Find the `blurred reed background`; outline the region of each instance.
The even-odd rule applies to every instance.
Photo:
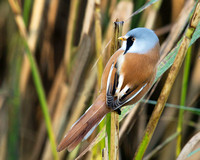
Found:
[[[113,23],[116,19],[120,21],[125,20],[135,11],[149,1],[143,0],[69,0],[64,1],[58,0],[0,0],[0,7],[0,124],[0,159],[26,160],[49,159],[61,159],[74,160],[91,142],[97,132],[70,153],[66,151],[59,153],[55,152],[55,147],[70,127],[92,103],[99,92],[101,75],[104,67],[110,56],[110,43],[113,31]],[[192,136],[199,132],[200,128],[199,108],[200,102],[200,40],[198,39],[200,32],[198,27],[197,39],[189,49],[184,62],[174,84],[165,109],[143,159],[172,160],[176,158],[184,146]],[[135,27],[146,27],[154,30],[160,39],[162,57],[166,56],[176,45],[183,35],[188,23],[196,1],[192,0],[159,0],[139,14],[125,21],[122,34]],[[126,160],[132,159],[141,140],[148,122],[168,73],[167,71],[145,99],[151,98],[147,102],[142,101],[136,105],[129,115],[124,118],[120,124],[119,159]],[[81,157],[81,159],[101,159],[105,138]],[[187,159],[194,159],[200,157],[200,153],[198,151]],[[200,143],[195,139],[194,151],[200,147]],[[180,110],[180,106],[186,107]]]

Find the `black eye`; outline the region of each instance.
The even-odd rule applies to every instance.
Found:
[[[134,43],[135,39],[133,36],[131,39]]]

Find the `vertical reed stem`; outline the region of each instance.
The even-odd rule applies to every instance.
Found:
[[[185,106],[186,97],[187,93],[187,89],[189,73],[190,66],[191,54],[191,46],[188,50],[185,61],[184,66],[184,73],[182,83],[181,97],[180,104],[181,106]],[[182,131],[183,119],[184,113],[184,109],[180,109],[179,111],[178,124],[177,128],[177,132],[181,133]],[[180,133],[177,138],[176,151],[176,156],[177,158],[180,153],[181,151],[181,142],[182,136]]]
[[[200,18],[200,11],[199,13],[200,7],[200,0],[199,0],[194,12],[191,20],[189,26],[186,31],[180,46],[178,53],[172,66],[169,73],[163,88],[159,97],[156,105],[152,115],[146,129],[146,131],[141,143],[140,144],[133,159],[136,160],[140,160],[142,159],[144,154],[151,139],[153,134],[161,115],[165,105],[176,77],[179,71],[185,56],[191,40],[193,34],[199,22]]]
[[[107,126],[108,140],[109,156],[111,160],[118,160],[119,158],[119,115],[115,112],[111,112],[107,117],[108,121]],[[114,31],[113,38],[111,44],[111,56],[119,47],[118,37],[121,35],[122,31],[123,22],[118,22],[118,20],[117,19],[115,23],[114,21]]]
[[[102,34],[101,19],[101,15],[100,0],[95,0],[95,36],[96,54],[96,58],[98,62],[97,65],[97,83],[98,87],[97,91],[98,93],[101,88],[101,79],[103,71],[103,57],[101,56],[102,50]],[[100,141],[100,143],[93,148],[93,159],[101,159],[102,156],[99,151],[101,147],[101,149],[103,149],[105,145],[104,141]],[[104,118],[101,123],[99,125],[98,129],[101,131],[105,124],[105,122]]]

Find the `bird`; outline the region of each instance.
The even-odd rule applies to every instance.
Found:
[[[119,114],[121,114],[121,108],[124,106],[133,104],[139,101],[149,90],[153,84],[156,75],[158,63],[160,56],[160,47],[159,40],[156,34],[152,30],[145,28],[141,27],[130,30],[126,35],[117,38],[122,41],[122,46],[111,56],[106,65],[102,75],[101,83],[101,87],[99,95],[94,102],[84,114],[75,122],[57,147],[57,151],[60,152],[66,148],[69,152],[73,150],[84,138],[92,130],[96,127],[106,114],[110,112],[115,111]]]

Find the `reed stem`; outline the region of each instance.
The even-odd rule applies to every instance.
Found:
[[[110,159],[114,160],[118,160],[119,158],[119,115],[114,111],[107,115],[107,119],[108,119],[106,128],[108,135],[108,145],[109,155]],[[121,35],[122,31],[122,27],[124,22],[118,22],[118,20],[117,19],[114,23],[114,31],[113,38],[111,44],[111,55],[114,54],[114,53],[119,47],[118,37]]]
[[[185,106],[186,97],[187,93],[187,89],[189,74],[190,65],[191,57],[191,51],[192,51],[191,47],[190,47],[187,52],[185,61],[184,66],[184,73],[182,83],[181,95],[180,104],[181,106]],[[178,121],[177,132],[181,133],[182,131],[183,122],[184,118],[184,109],[181,108],[179,111]],[[176,152],[176,156],[177,158],[180,153],[181,151],[181,146],[182,136],[180,133],[177,138]]]
[[[178,53],[172,66],[169,73],[163,88],[157,102],[157,105],[156,105],[152,115],[146,129],[146,131],[140,144],[138,148],[134,157],[134,160],[140,160],[142,159],[145,152],[154,132],[162,113],[166,102],[170,93],[171,90],[174,82],[179,71],[185,56],[191,40],[193,34],[199,22],[200,18],[200,14],[199,10],[200,6],[200,1],[198,1],[198,3],[193,14],[190,24],[186,31],[180,46]]]

